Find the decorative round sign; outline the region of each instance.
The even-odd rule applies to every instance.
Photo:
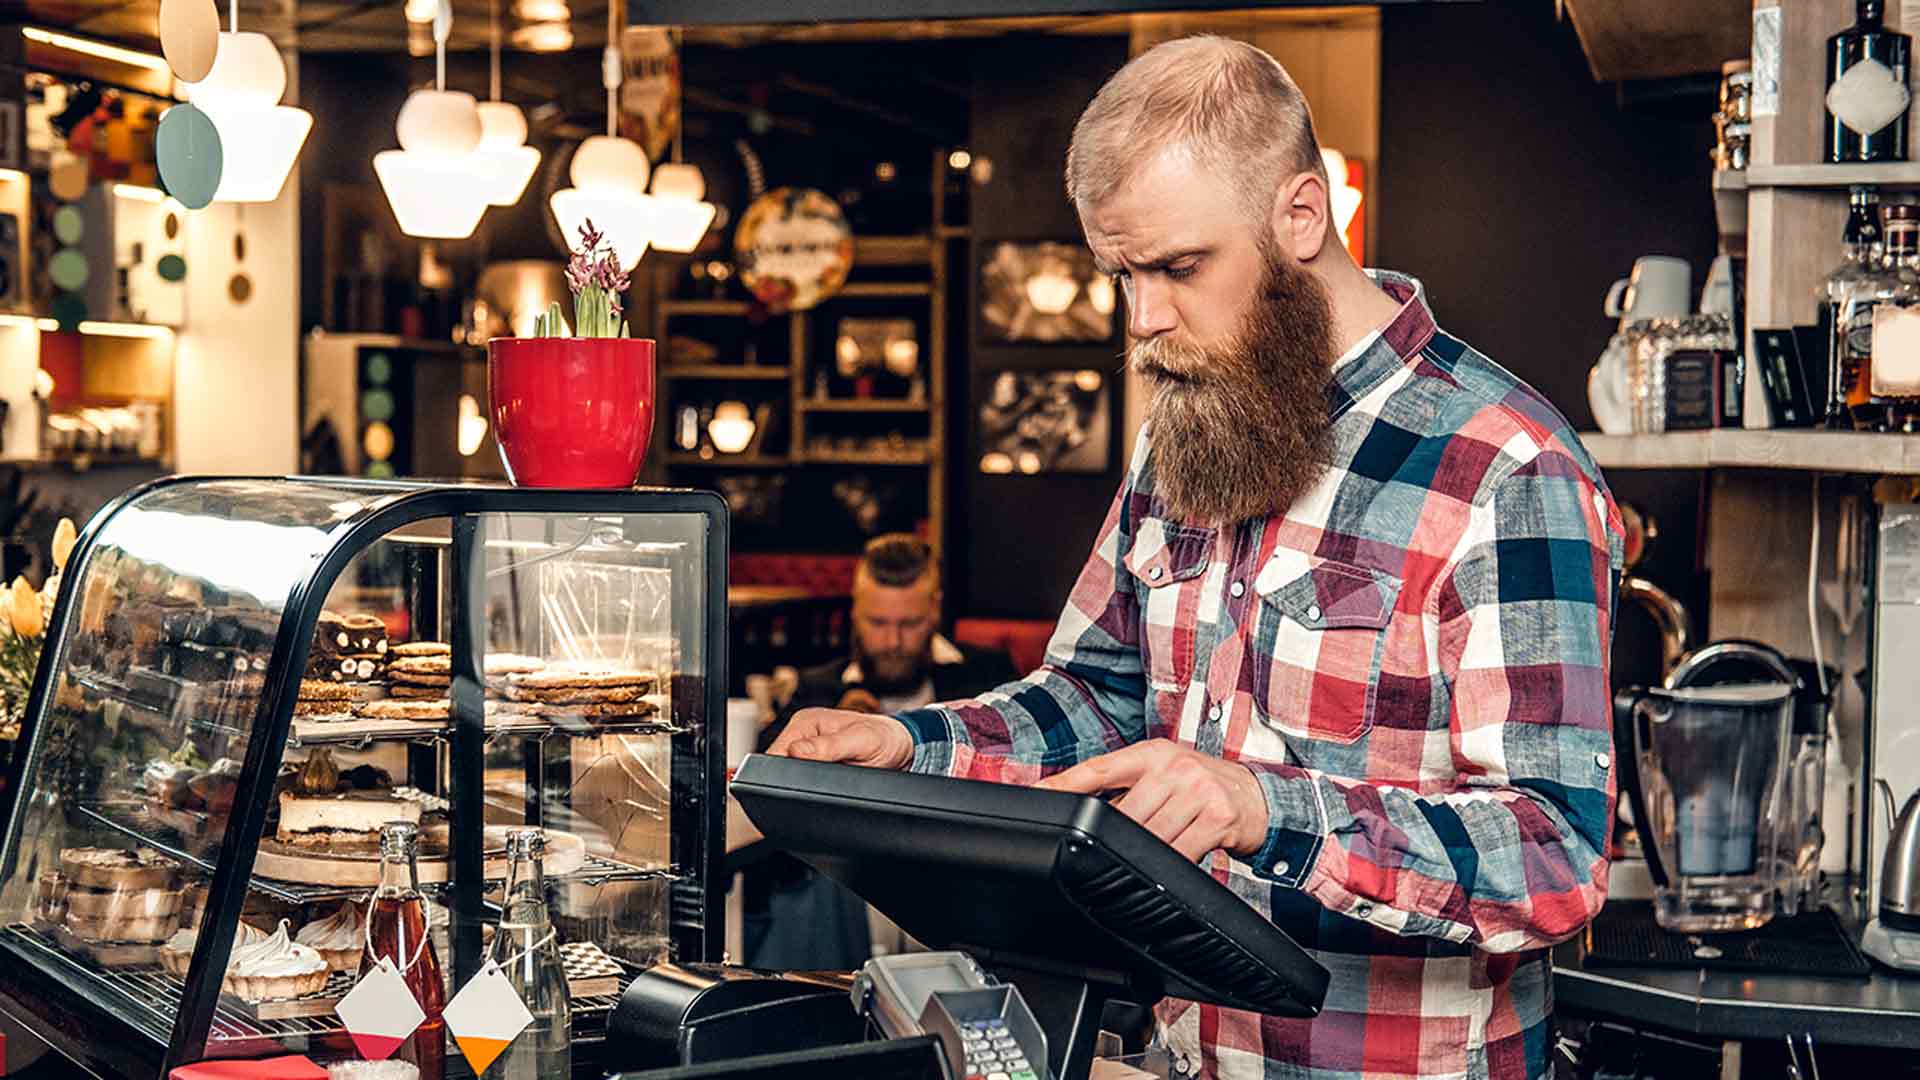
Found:
[[[52,222],[54,235],[62,245],[76,245],[84,235],[85,218],[76,206],[65,205],[55,211]]]
[[[161,279],[168,282],[178,282],[183,280],[187,272],[187,265],[184,259],[178,254],[168,254],[160,257],[156,265],[156,272]]]
[[[845,283],[852,266],[854,246],[850,230],[838,203],[821,191],[811,189],[784,187],[766,193],[747,208],[736,232],[734,245],[742,283],[772,313],[811,309],[838,291]]]
[[[64,248],[53,255],[48,264],[49,275],[55,285],[63,290],[76,291],[84,288],[89,277],[90,270],[84,253],[74,248]]]
[[[212,0],[160,0],[158,19],[162,53],[175,76],[183,82],[203,81],[212,70],[219,41],[219,15]]]
[[[190,102],[172,106],[162,117],[155,138],[156,154],[161,178],[169,194],[189,209],[199,209],[209,205],[218,187],[223,168],[223,152],[218,131],[206,114]]]

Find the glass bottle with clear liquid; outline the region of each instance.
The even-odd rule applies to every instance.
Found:
[[[507,838],[509,873],[500,922],[489,952],[534,1018],[483,1075],[484,1080],[540,1080],[571,1075],[569,991],[558,942],[550,918],[543,871],[544,832],[537,828],[510,829]]]
[[[373,898],[368,924],[368,948],[362,959],[360,974],[365,975],[382,957],[391,961],[427,1017],[392,1056],[417,1065],[421,1080],[443,1080],[445,1073],[445,981],[430,935],[424,900],[419,890],[416,860],[419,837],[418,826],[395,821],[381,827],[381,880]]]

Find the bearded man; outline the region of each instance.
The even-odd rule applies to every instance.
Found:
[[[1538,1078],[1550,1074],[1551,978],[1547,947],[1576,933],[1603,903],[1613,802],[1607,659],[1621,558],[1620,519],[1599,472],[1565,420],[1537,391],[1437,327],[1420,283],[1403,275],[1357,268],[1338,239],[1308,106],[1280,64],[1247,44],[1201,37],[1164,44],[1133,60],[1100,91],[1076,125],[1066,181],[1096,260],[1124,287],[1130,363],[1154,393],[1132,466],[1063,612],[1041,670],[978,698],[883,716],[837,709],[801,712],[772,749],[798,756],[1102,794],[1269,917],[1332,972],[1323,1012],[1312,1020],[1270,1017],[1169,999],[1158,1007],[1161,1035],[1184,1075]]]

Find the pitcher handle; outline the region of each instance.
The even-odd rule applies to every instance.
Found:
[[[1616,318],[1623,317],[1625,313],[1622,303],[1625,291],[1629,288],[1631,283],[1629,278],[1622,278],[1615,281],[1610,287],[1603,304],[1603,312],[1607,317]]]
[[[1648,698],[1645,688],[1626,688],[1615,693],[1613,700],[1614,762],[1617,775],[1616,789],[1627,797],[1635,818],[1634,824],[1640,834],[1642,851],[1650,877],[1657,886],[1666,887],[1669,883],[1669,877],[1661,860],[1647,803],[1642,791],[1639,758],[1643,743],[1638,734],[1640,714]]]
[[[1874,782],[1882,797],[1883,802],[1887,812],[1887,826],[1890,832],[1896,827],[1898,815],[1895,796],[1888,781],[1884,778],[1876,777]]]

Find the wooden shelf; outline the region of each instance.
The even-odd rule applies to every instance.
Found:
[[[876,453],[825,451],[809,451],[795,457],[799,464],[821,465],[888,466],[922,467],[931,463],[933,458],[930,452],[923,450],[918,452],[898,453]]]
[[[930,407],[929,403],[900,400],[874,399],[825,400],[818,399],[802,399],[798,406],[802,411],[842,413],[926,413]]]
[[[863,282],[844,285],[831,299],[896,298],[925,297],[931,295],[932,287],[930,283],[920,282]]]
[[[789,369],[784,367],[733,365],[724,364],[694,365],[662,364],[658,369],[661,379],[679,378],[769,380],[787,380],[790,375]]]
[[[710,459],[691,454],[677,453],[666,456],[666,464],[675,467],[785,468],[794,463],[785,458],[750,455],[718,455]]]
[[[927,234],[895,236],[855,236],[854,266],[902,266],[925,265],[930,262],[934,251],[933,238]]]
[[[1607,469],[1672,469],[1737,468],[1920,476],[1920,435],[1792,430],[1719,429],[1715,430],[1614,436],[1581,432],[1580,439],[1597,463]]]
[[[1746,171],[1746,187],[1751,188],[1835,188],[1856,185],[1872,185],[1886,187],[1920,188],[1920,163],[1903,162],[1878,164],[1832,165],[1825,164],[1751,165]]]
[[[663,317],[679,315],[745,316],[750,313],[751,305],[748,301],[732,300],[669,300],[658,301],[659,314]]]

